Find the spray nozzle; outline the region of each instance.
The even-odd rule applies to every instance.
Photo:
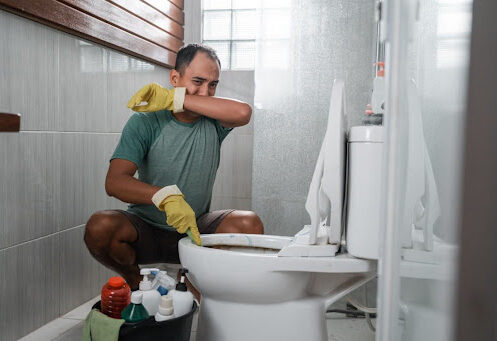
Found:
[[[150,290],[152,287],[152,283],[149,278],[148,276],[151,274],[151,270],[147,268],[144,268],[140,270],[140,275],[143,275],[143,279],[139,284],[139,289],[142,290]]]
[[[188,269],[184,268],[183,267],[180,271],[180,275],[181,275],[180,281],[176,286],[176,290],[183,291],[187,291],[187,287],[185,281],[185,274],[189,272]]]

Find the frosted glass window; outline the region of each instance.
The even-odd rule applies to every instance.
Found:
[[[471,26],[472,16],[471,7],[465,7],[459,8],[441,8],[438,16],[437,35],[440,37],[452,38],[464,36],[469,35],[471,30]]]
[[[290,64],[290,44],[288,40],[276,40],[274,41],[266,41],[262,43],[261,53],[260,58],[260,62],[257,64],[262,68],[279,70],[277,69],[288,69]]]
[[[231,9],[231,0],[203,0],[202,6],[203,4],[203,9]]]
[[[262,0],[262,7],[265,8],[290,8],[291,6],[291,1],[293,0]]]
[[[203,40],[220,40],[231,39],[231,11],[204,11],[203,34]]]
[[[241,41],[243,42],[232,41],[232,58],[231,69],[254,69],[255,59],[255,42],[251,41],[252,42],[247,42]]]
[[[257,26],[258,18],[256,8],[260,7],[261,0],[231,0],[227,1],[203,0],[203,43],[211,47],[216,51],[221,62],[221,69],[253,69],[255,62],[255,42],[258,25]]]
[[[232,39],[255,39],[256,31],[256,10],[239,10],[237,11],[233,11],[233,26],[232,31],[233,29]]]
[[[204,41],[204,44],[214,49],[221,63],[221,68],[224,69],[230,69],[230,41],[222,42],[214,42]]]
[[[290,10],[280,9],[272,10],[274,9],[269,10],[263,9],[263,20],[262,37],[265,39],[289,39],[291,34],[291,15]]]
[[[232,9],[255,9],[257,5],[258,1],[252,0],[232,0]]]

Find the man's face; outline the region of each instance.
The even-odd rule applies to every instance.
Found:
[[[205,52],[198,52],[197,53],[189,65],[185,69],[183,75],[175,70],[171,70],[170,75],[170,82],[175,87],[186,87],[186,93],[190,95],[209,96],[214,96],[219,79],[219,66],[216,61],[212,60]]]

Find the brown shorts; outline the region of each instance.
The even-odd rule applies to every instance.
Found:
[[[137,264],[147,264],[164,262],[173,263],[179,263],[178,245],[178,241],[187,235],[174,231],[158,228],[149,224],[136,215],[132,213],[122,210],[114,210],[124,215],[130,221],[137,231],[138,237],[136,241],[130,244],[136,252],[136,260]],[[206,213],[197,219],[197,226],[201,234],[209,234],[214,233],[218,226],[227,215],[235,210],[231,209],[229,210],[220,210]]]

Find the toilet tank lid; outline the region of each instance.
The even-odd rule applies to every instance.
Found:
[[[348,139],[348,142],[363,142],[380,143],[384,142],[383,126],[369,125],[367,126],[355,126],[350,128]]]

